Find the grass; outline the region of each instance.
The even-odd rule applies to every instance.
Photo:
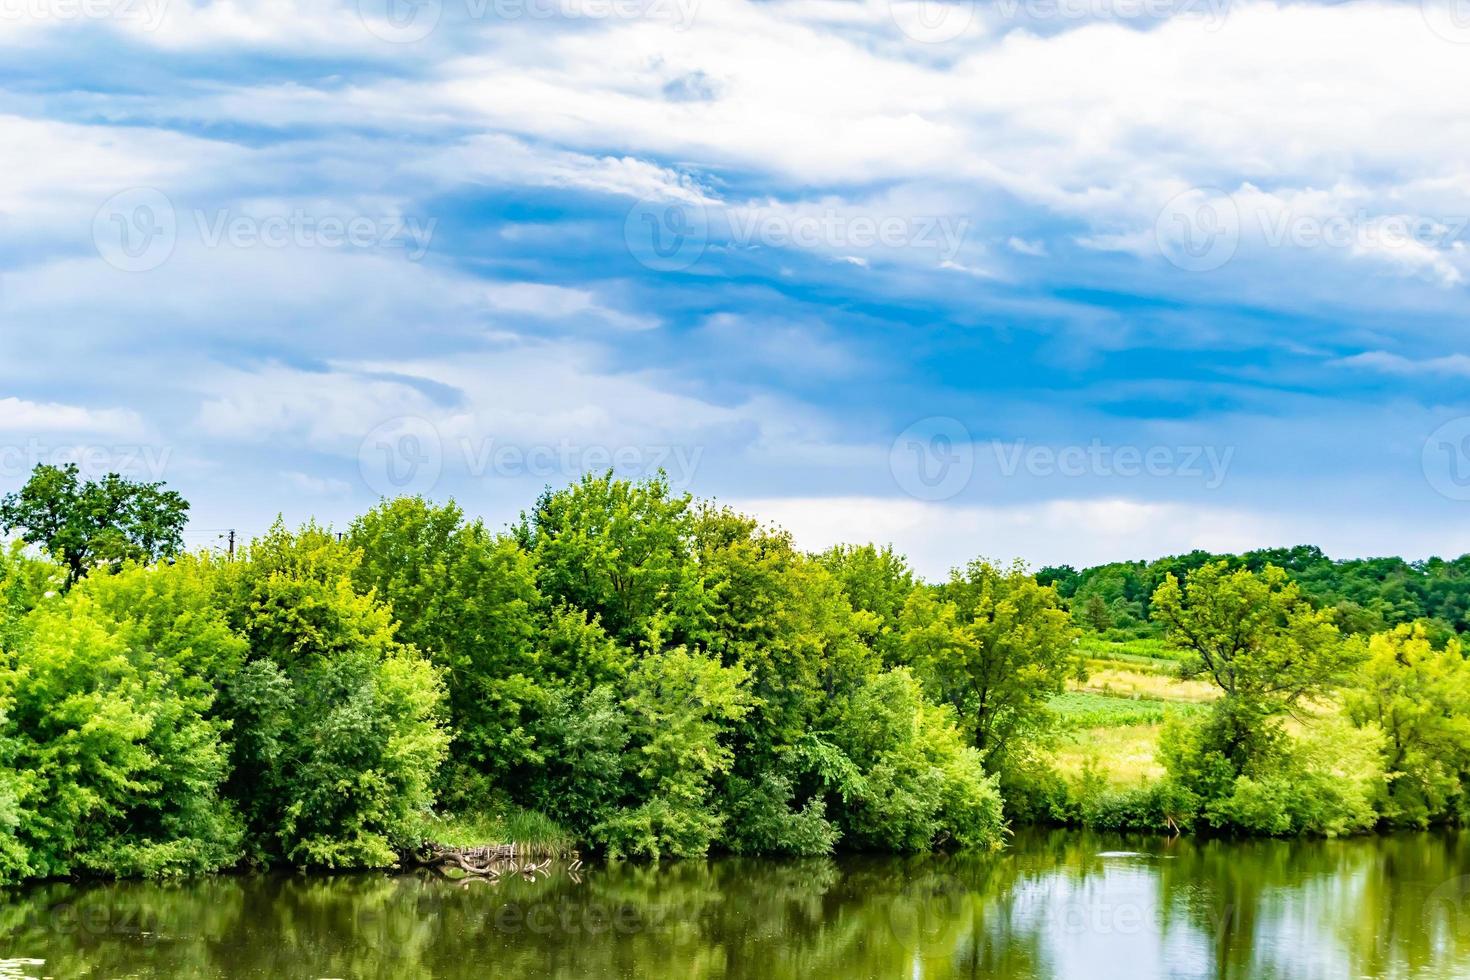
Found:
[[[1142,725],[1159,725],[1171,714],[1193,714],[1202,710],[1202,703],[1192,701],[1172,702],[1154,698],[1136,697],[1121,697],[1084,691],[1070,691],[1052,699],[1049,706],[1057,715],[1063,727],[1068,730],[1127,727]]]
[[[1139,724],[1128,726],[1103,726],[1073,732],[1052,753],[1059,772],[1075,785],[1089,765],[1104,776],[1110,786],[1121,789],[1141,786],[1163,779],[1164,771],[1156,756],[1162,724]]]
[[[1151,638],[1120,640],[1108,640],[1096,634],[1089,634],[1080,638],[1078,644],[1080,649],[1087,657],[1137,662],[1159,661],[1176,662],[1184,657],[1183,651],[1170,646],[1163,639]]]
[[[576,843],[573,836],[552,819],[538,812],[512,807],[500,812],[442,815],[434,817],[425,832],[426,837],[446,846],[459,847],[513,843],[530,851],[561,853],[572,850]]]
[[[1105,661],[1093,661],[1088,664],[1088,680],[1070,683],[1071,690],[1121,698],[1200,703],[1211,701],[1218,697],[1218,689],[1211,683],[1198,679],[1183,681],[1173,674],[1141,669],[1128,665]]]
[[[1183,653],[1154,638],[1113,641],[1087,635],[1078,642],[1088,666],[1088,680],[1069,682],[1067,691],[1049,702],[1064,733],[1052,754],[1058,771],[1074,784],[1088,768],[1102,775],[1110,786],[1119,789],[1135,788],[1162,779],[1164,772],[1156,754],[1164,721],[1169,717],[1201,714],[1220,694],[1215,686],[1204,679],[1180,680],[1178,675]]]

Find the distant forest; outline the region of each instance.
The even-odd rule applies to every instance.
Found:
[[[1377,633],[1401,624],[1427,620],[1439,640],[1470,630],[1470,554],[1450,560],[1435,558],[1411,562],[1398,557],[1332,560],[1318,547],[1303,545],[1298,547],[1254,550],[1241,554],[1217,554],[1201,550],[1151,561],[1114,562],[1079,570],[1067,565],[1043,567],[1035,575],[1040,583],[1054,585],[1080,625],[1119,638],[1163,635],[1163,626],[1152,618],[1152,596],[1170,573],[1186,581],[1190,572],[1208,564],[1223,561],[1231,568],[1261,572],[1270,564],[1284,569],[1316,607],[1335,609],[1335,622],[1344,633]]]

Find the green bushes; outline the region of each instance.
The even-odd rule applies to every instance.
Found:
[[[82,871],[119,875],[166,875],[211,870],[233,864],[240,855],[241,823],[222,791],[229,768],[225,737],[229,726],[215,711],[215,683],[244,659],[245,643],[228,629],[193,561],[169,567],[131,568],[115,576],[90,578],[60,601],[45,604],[32,613],[25,639],[0,679],[7,701],[3,741],[16,777],[8,791],[14,839],[5,850],[9,876],[53,876]]]
[[[836,787],[849,804],[841,821],[846,841],[857,847],[876,850],[918,851],[951,841],[967,847],[997,847],[1003,828],[1001,801],[994,777],[987,776],[978,750],[964,742],[949,708],[926,702],[918,680],[904,667],[877,675],[855,693],[833,738],[854,769],[845,782]]]
[[[248,549],[243,560],[215,568],[219,600],[249,647],[249,662],[225,682],[224,710],[235,730],[230,787],[250,831],[250,857],[261,862],[283,861],[302,866],[355,867],[392,865],[398,850],[416,842],[434,799],[431,786],[450,739],[442,723],[443,687],[440,673],[416,650],[396,641],[391,609],[353,587],[359,555],[310,525],[294,535],[278,525]]]

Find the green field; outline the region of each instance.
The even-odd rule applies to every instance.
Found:
[[[1052,753],[1057,769],[1065,776],[1076,779],[1086,768],[1104,774],[1110,783],[1119,787],[1137,786],[1163,776],[1155,754],[1164,722],[1172,717],[1186,717],[1201,713],[1218,694],[1213,685],[1201,679],[1179,679],[1181,653],[1152,638],[1115,642],[1089,635],[1078,642],[1087,664],[1087,679],[1070,683],[1067,691],[1049,701],[1062,733]]]

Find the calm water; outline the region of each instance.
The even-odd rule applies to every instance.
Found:
[[[0,898],[0,977],[683,977],[816,978],[899,977],[1257,978],[1470,977],[1470,834],[1424,834],[1334,842],[1203,842],[1064,833],[1024,833],[1004,855],[774,862],[727,859],[662,868],[624,867],[466,887],[412,875],[226,877],[178,884],[48,885]]]

